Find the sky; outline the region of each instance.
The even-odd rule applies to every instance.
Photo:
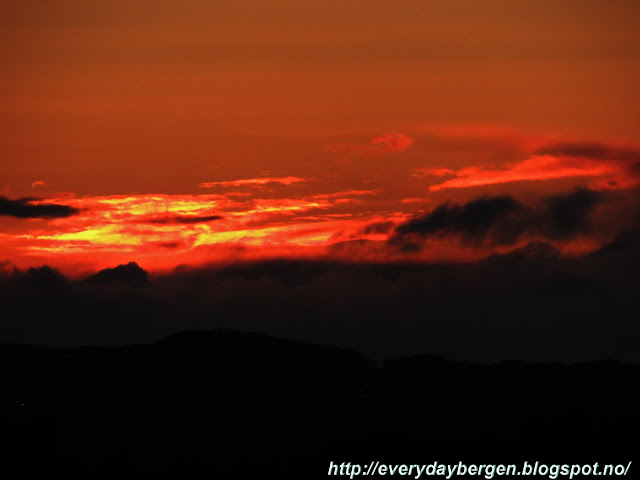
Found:
[[[169,271],[179,265],[202,265],[266,258],[347,260],[353,262],[468,262],[514,251],[534,242],[545,242],[566,256],[580,256],[604,247],[637,223],[640,174],[640,3],[632,1],[379,1],[375,0],[309,1],[51,1],[23,2],[7,0],[0,5],[0,263],[6,269],[50,265],[72,276],[134,261],[148,271]]]
[[[330,392],[345,392],[332,372],[357,352],[384,368],[382,391],[404,413],[425,410],[415,391],[439,414],[438,386],[452,387],[454,420],[475,447],[477,431],[514,425],[520,434],[563,417],[576,436],[587,431],[581,417],[597,418],[608,441],[621,404],[630,405],[625,375],[640,364],[640,1],[629,0],[0,0],[0,351],[9,375],[0,396],[0,413],[17,451],[33,453],[34,440],[49,452],[65,451],[65,438],[83,438],[82,451],[73,457],[85,465],[106,457],[137,463],[116,422],[121,411],[133,442],[143,446],[140,466],[155,465],[149,445],[179,445],[177,465],[199,458],[201,442],[227,440],[224,426],[243,416],[246,393],[256,392],[256,405],[278,405],[279,410],[257,409],[259,438],[270,439],[304,412],[313,412],[312,436],[333,449],[336,438],[315,434],[316,410],[305,398],[317,390],[332,419],[345,418],[352,408]],[[154,364],[167,374],[169,406],[194,425],[194,384],[206,386],[206,418],[189,437],[162,405],[162,385],[147,374]],[[377,397],[365,393],[374,370],[357,368],[349,378],[354,396],[347,402],[369,417]],[[282,379],[303,377],[303,394],[276,401]],[[572,384],[571,395],[528,388],[527,377],[542,385]],[[460,445],[456,433],[432,437],[435,446]],[[503,391],[516,409],[486,408]],[[219,376],[236,393],[219,403]],[[98,450],[73,425],[90,425]],[[330,350],[238,332],[331,346]],[[425,432],[448,421],[427,415]],[[260,466],[269,455],[259,440],[255,454]],[[441,359],[499,365],[478,371],[477,365],[446,362]],[[242,422],[229,433],[247,442]],[[145,429],[172,417],[167,430]],[[522,376],[504,391],[491,386]],[[471,423],[458,414],[470,410],[479,413]],[[225,418],[212,418],[208,397]],[[111,436],[118,442],[112,456],[106,447]],[[556,363],[594,362],[563,368]],[[94,434],[107,421],[107,436]],[[325,363],[318,351],[333,351]],[[216,426],[213,437],[200,427]],[[394,443],[400,430],[388,429]]]

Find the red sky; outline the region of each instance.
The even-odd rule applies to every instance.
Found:
[[[543,197],[581,187],[627,195],[638,185],[640,168],[640,3],[629,1],[343,1],[68,1],[4,2],[0,5],[0,196],[23,205],[49,204],[73,206],[75,214],[58,218],[14,214],[15,203],[0,212],[0,261],[23,267],[45,263],[70,271],[100,268],[133,260],[150,269],[263,256],[332,256],[379,261],[406,255],[385,247],[395,225],[445,203],[462,204],[484,195],[510,195],[532,206]],[[624,211],[598,207],[595,232],[556,242],[564,252],[594,249],[612,235]],[[496,249],[490,245],[465,245],[453,237],[433,239],[417,257],[428,259],[475,259]]]

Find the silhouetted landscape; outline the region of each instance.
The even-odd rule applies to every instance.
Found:
[[[325,476],[329,460],[369,462],[373,459],[404,462],[451,461],[505,462],[519,460],[626,462],[638,453],[625,434],[640,428],[640,365],[606,361],[569,364],[507,361],[489,365],[454,361],[430,355],[392,359],[379,364],[353,351],[227,330],[178,333],[153,344],[121,347],[50,348],[12,344],[0,345],[0,357],[4,369],[1,402],[5,462],[15,463],[24,470],[50,468],[66,471],[182,471],[200,468],[212,473],[272,473],[309,478]]]
[[[134,262],[73,279],[50,267],[3,270],[1,294],[4,311],[0,357],[3,367],[1,398],[5,461],[16,462],[23,468],[51,468],[146,472],[196,469],[233,474],[240,464],[245,472],[277,472],[281,476],[325,476],[329,460],[369,462],[374,459],[421,463],[436,460],[495,462],[530,460],[629,462],[636,454],[626,435],[640,428],[640,366],[638,362],[638,259],[634,232],[626,233],[587,257],[563,258],[549,244],[529,244],[523,249],[470,264],[380,264],[277,260],[200,268],[182,266],[165,275],[150,275]]]
[[[480,261],[463,263],[441,262],[342,262],[326,260],[276,259],[199,267],[179,266],[169,273],[150,275],[134,261],[74,279],[47,265],[20,271],[9,263],[0,272],[0,298],[5,316],[0,328],[1,341],[54,346],[105,346],[149,343],[185,330],[231,329],[354,349],[377,360],[429,353],[456,360],[495,362],[508,359],[573,362],[609,359],[640,363],[640,307],[638,303],[640,256],[638,252],[638,230],[627,230],[591,254],[573,257],[563,256],[549,243],[533,242],[505,254],[495,254]]]

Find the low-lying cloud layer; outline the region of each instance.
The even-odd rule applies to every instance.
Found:
[[[3,307],[0,340],[58,345],[119,344],[153,341],[174,332],[193,329],[231,328],[354,348],[380,358],[417,353],[433,353],[461,359],[495,361],[507,358],[568,361],[613,358],[640,362],[637,345],[640,340],[640,308],[637,300],[640,234],[632,228],[592,254],[568,259],[548,243],[531,243],[510,253],[467,264],[399,262],[369,263],[277,260],[245,262],[201,268],[181,266],[168,275],[150,275],[134,262],[122,265],[74,280],[47,266],[18,271],[6,264],[0,277],[0,302]]]

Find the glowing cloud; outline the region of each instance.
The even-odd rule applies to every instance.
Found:
[[[259,187],[274,183],[289,186],[296,183],[307,182],[307,180],[299,177],[291,176],[285,177],[268,177],[258,178],[242,179],[229,181],[207,182],[200,183],[200,188],[227,187],[257,186]]]
[[[335,239],[357,234],[372,216],[332,210],[356,201],[358,197],[376,195],[376,190],[346,190],[336,192],[312,194],[295,198],[251,198],[217,194],[195,195],[176,195],[160,194],[77,197],[68,196],[57,198],[55,205],[41,200],[37,205],[28,200],[4,202],[18,213],[40,218],[46,215],[46,221],[27,225],[12,234],[6,234],[0,238],[0,255],[30,261],[35,258],[56,258],[57,263],[83,263],[98,267],[124,261],[133,257],[143,259],[148,266],[162,268],[181,263],[195,263],[244,254],[267,256],[277,254],[297,255],[314,248],[317,254]],[[50,215],[54,205],[56,216]]]
[[[472,166],[449,172],[444,169],[434,169],[442,175],[452,174],[456,177],[429,187],[430,192],[448,188],[464,188],[506,183],[520,181],[534,181],[573,177],[594,177],[613,176],[622,172],[621,166],[613,162],[590,159],[582,159],[562,157],[557,157],[546,155],[534,155],[526,160],[502,166]],[[432,175],[437,175],[433,169],[423,169],[417,173],[421,176]]]

